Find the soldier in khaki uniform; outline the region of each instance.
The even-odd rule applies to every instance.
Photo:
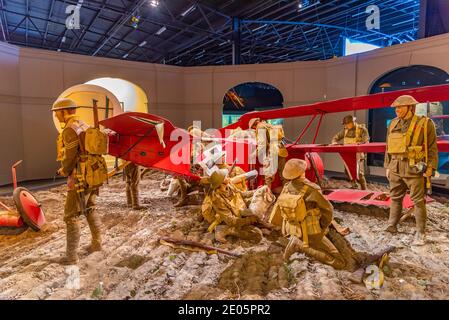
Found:
[[[138,188],[141,178],[142,171],[142,167],[141,167],[134,163],[131,163],[125,167],[123,172],[124,172],[125,179],[126,183],[126,187],[127,205],[135,210],[139,210],[143,209],[139,202],[139,188]]]
[[[344,129],[335,135],[332,140],[332,144],[338,144],[342,142],[344,145],[351,144],[359,144],[368,143],[370,139],[368,131],[364,125],[356,123],[356,118],[351,115],[348,115],[343,118],[342,124],[344,125]],[[362,190],[366,190],[365,168],[366,162],[366,155],[363,153],[357,153],[357,162],[359,179],[356,182],[356,179],[351,179],[352,187],[358,189],[357,182],[358,181]],[[346,170],[346,171],[350,177],[349,172],[350,171]]]
[[[63,130],[59,135],[57,143],[57,161],[60,161],[61,167],[58,171],[59,175],[68,177],[67,184],[67,196],[64,209],[64,219],[67,229],[67,238],[66,255],[61,261],[62,264],[76,264],[78,260],[77,250],[79,245],[80,235],[80,228],[78,219],[81,214],[82,200],[85,204],[85,213],[92,236],[91,246],[87,248],[89,252],[99,251],[102,249],[101,238],[100,219],[94,209],[96,196],[98,195],[98,189],[84,190],[77,178],[77,172],[80,161],[80,157],[83,153],[84,145],[84,137],[83,133],[90,127],[75,116],[77,106],[75,102],[69,99],[59,99],[53,105],[52,110],[63,128]]]
[[[307,168],[307,164],[304,160],[296,159],[291,159],[286,163],[283,173],[284,178],[288,180],[279,196],[271,214],[269,222],[275,225],[281,225],[283,234],[290,237],[289,242],[284,253],[284,259],[288,260],[291,255],[295,252],[303,252],[321,262],[329,265],[337,269],[343,269],[346,264],[345,260],[341,254],[331,241],[326,236],[328,229],[332,222],[333,218],[333,208],[329,201],[325,199],[321,192],[320,187],[305,178],[305,172]]]
[[[397,225],[401,217],[403,200],[408,189],[413,202],[417,230],[414,245],[425,245],[425,229],[427,216],[425,198],[426,180],[427,178],[427,188],[430,188],[430,178],[437,168],[438,160],[438,154],[436,132],[434,122],[426,117],[415,115],[415,108],[418,103],[412,96],[406,95],[397,98],[392,105],[395,109],[397,118],[393,119],[387,130],[387,147],[384,165],[390,184],[390,191],[391,201],[389,222],[386,231],[397,233]]]
[[[264,166],[267,171],[265,175],[265,183],[270,189],[276,173],[278,173],[283,186],[285,181],[282,175],[282,172],[285,165],[288,152],[283,142],[284,136],[284,132],[282,126],[274,126],[258,118],[253,118],[248,122],[249,129],[255,130],[256,141],[257,145],[257,154],[260,160],[265,151],[266,156]],[[277,157],[277,168],[274,167],[273,158],[271,157]]]
[[[230,182],[230,180],[227,176],[227,170],[218,170],[213,173],[209,179],[210,185],[210,191],[206,196],[202,205],[202,214],[204,218],[210,225],[208,229],[209,233],[215,231],[215,236],[216,240],[224,243],[227,241],[225,236],[233,236],[244,239],[260,241],[262,237],[262,232],[256,227],[252,225],[260,220],[247,208],[241,192]]]

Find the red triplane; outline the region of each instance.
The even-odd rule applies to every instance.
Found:
[[[236,163],[246,171],[261,168],[261,163],[248,164],[248,153],[255,148],[254,142],[247,139],[228,138],[230,130],[239,128],[248,130],[248,121],[253,118],[259,118],[263,120],[291,118],[309,116],[310,120],[293,143],[287,144],[289,154],[288,158],[298,158],[305,159],[309,164],[309,169],[306,175],[310,180],[319,182],[323,177],[324,173],[323,162],[318,154],[327,152],[340,154],[350,176],[357,178],[358,172],[357,168],[356,153],[384,153],[387,145],[379,142],[356,145],[319,145],[315,143],[324,116],[330,113],[345,112],[353,112],[359,110],[383,108],[389,106],[398,96],[407,94],[413,96],[419,101],[423,103],[449,100],[449,85],[439,85],[356,97],[316,103],[308,105],[298,106],[262,111],[249,112],[241,116],[237,122],[218,130],[223,138],[214,139],[215,143],[221,144],[222,150],[226,151],[226,162],[230,164],[236,160],[236,150],[245,150],[243,158],[240,153]],[[174,127],[170,121],[158,116],[142,113],[126,113],[101,121],[101,125],[117,133],[109,139],[109,154],[132,162],[193,180],[201,179],[192,172],[189,159],[193,138],[186,130]],[[361,204],[389,207],[389,196],[378,192],[353,190],[335,190],[326,192],[327,197],[333,201],[353,202]],[[317,117],[318,123],[315,130],[312,144],[300,144],[301,140],[310,128]],[[449,141],[438,140],[438,148],[440,152],[449,152]],[[181,150],[186,158],[183,162],[173,161],[172,155],[181,156]],[[413,205],[408,195],[404,201],[404,207],[410,209]],[[272,186],[280,185],[278,176]]]

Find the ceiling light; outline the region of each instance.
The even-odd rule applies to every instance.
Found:
[[[121,44],[121,42],[118,42],[114,47],[114,48],[118,48]]]
[[[184,17],[188,15],[190,13],[196,9],[196,7],[197,6],[193,5],[192,6],[182,13],[181,16]]]
[[[159,1],[153,0],[151,0],[150,3],[151,6],[154,7],[158,7],[159,5]]]
[[[63,44],[66,40],[66,36],[64,36],[61,41]]]
[[[160,35],[161,34],[168,29],[164,26],[160,28],[156,33],[156,35]]]
[[[123,59],[126,59],[129,55],[129,53],[126,53],[123,57]]]
[[[139,45],[139,47],[142,47],[146,45],[147,43],[147,41],[142,41]]]

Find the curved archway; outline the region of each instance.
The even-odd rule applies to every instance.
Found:
[[[75,101],[80,107],[76,113],[85,122],[90,125],[94,124],[92,108],[92,100],[94,99],[98,101],[99,113],[99,121],[119,114],[123,112],[119,101],[113,93],[102,87],[90,84],[81,84],[70,87],[60,94],[58,98],[69,98]],[[59,124],[59,122],[53,114],[53,120],[56,128],[61,131]]]
[[[275,87],[269,84],[258,82],[246,82],[233,87],[226,92],[223,99],[223,103],[222,126],[224,127],[237,121],[240,116],[248,112],[262,110],[282,108],[284,100],[282,93]],[[277,124],[282,123],[282,118],[268,121]]]
[[[381,76],[373,82],[369,92],[370,94],[422,87],[449,83],[449,74],[445,71],[432,66],[422,65],[412,65],[414,66],[403,67],[393,70]],[[372,142],[385,142],[387,127],[390,121],[396,116],[393,108],[388,107],[381,109],[369,110],[369,124],[368,126]],[[424,103],[417,105],[416,114],[425,115],[432,117],[449,114],[449,101],[434,101],[436,102]],[[449,135],[445,135],[449,132],[449,120],[434,119],[437,130],[437,135],[441,138],[447,138],[449,141]],[[384,156],[379,154],[370,154],[368,158],[368,164],[375,166],[383,166]],[[445,154],[440,154],[440,172],[449,173],[449,155]]]
[[[116,96],[120,103],[124,112],[130,111],[135,112],[141,112],[148,113],[148,99],[146,94],[143,89],[131,82],[119,78],[103,77],[104,78],[99,78],[88,81],[86,84],[96,85],[104,88],[110,91]]]

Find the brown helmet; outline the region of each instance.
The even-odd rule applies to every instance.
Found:
[[[344,117],[342,121],[343,126],[344,125],[350,123],[354,123],[356,121],[356,117],[355,117],[351,115],[348,115]]]
[[[391,107],[396,108],[396,107],[405,106],[413,106],[419,103],[413,96],[409,95],[403,95],[396,98],[396,100],[392,103]]]
[[[221,170],[217,170],[212,173],[209,179],[210,185],[212,189],[217,189],[224,181],[227,175],[227,170],[225,170],[219,169]]]
[[[285,179],[289,180],[293,180],[299,177],[306,171],[308,166],[306,161],[301,159],[297,159],[295,158],[287,161],[283,170],[282,174]]]
[[[73,109],[78,108],[78,106],[75,101],[72,100],[67,98],[63,98],[55,101],[51,109],[51,111],[55,111],[69,109]]]

